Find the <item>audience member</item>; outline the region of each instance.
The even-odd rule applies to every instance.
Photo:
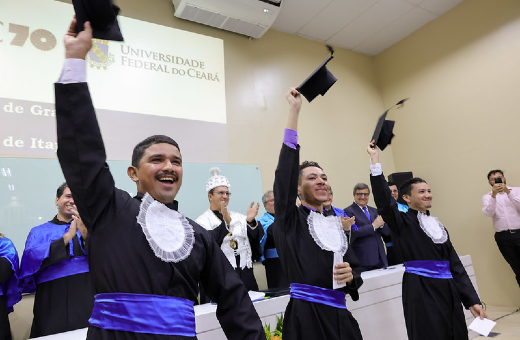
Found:
[[[208,180],[206,184],[206,190],[210,206],[205,212],[196,219],[196,222],[211,232],[216,242],[244,284],[247,290],[258,291],[258,287],[253,270],[253,261],[260,258],[262,254],[261,250],[260,241],[264,234],[263,228],[257,222],[255,218],[258,213],[259,203],[255,206],[253,201],[248,208],[246,215],[227,210],[231,194],[229,190],[231,186],[228,179],[224,176],[220,176],[220,169],[216,168],[212,168],[209,172],[213,174]]]
[[[364,183],[358,183],[353,188],[354,203],[343,210],[349,216],[355,217],[356,223],[358,230],[353,232],[353,240],[351,244],[354,251],[364,271],[388,267],[388,263],[382,239],[382,235],[386,236],[390,236],[390,229],[385,224],[382,218],[378,213],[376,208],[368,206],[370,191],[368,185]]]
[[[355,223],[355,216],[350,217],[346,215],[346,213],[342,210],[333,206],[332,207],[333,196],[333,192],[332,187],[329,187],[329,192],[327,201],[325,201],[323,205],[324,209],[323,216],[335,216],[340,217],[343,227],[344,231],[345,231],[350,242],[352,242],[352,235],[351,230],[359,231]]]
[[[395,252],[393,245],[391,233],[388,235],[382,235],[383,241],[384,241],[387,253],[387,257],[388,265],[391,266],[396,265],[402,263],[398,258]],[[406,213],[408,210],[408,206],[404,204],[398,203],[399,194],[396,183],[391,182],[387,182],[392,196],[395,200],[397,204],[399,210]]]
[[[262,262],[265,266],[266,276],[268,287],[269,289],[278,288],[285,288],[289,287],[289,283],[282,268],[275,244],[273,232],[273,228],[270,227],[274,221],[274,216],[275,212],[274,205],[275,200],[273,191],[269,189],[262,197],[263,204],[266,211],[262,217],[257,221],[263,226],[264,234],[260,242],[262,251]]]
[[[520,187],[511,187],[506,185],[506,179],[502,170],[492,170],[487,174],[488,182],[492,187],[492,191],[482,197],[482,210],[486,216],[492,217],[494,227],[496,232],[494,237],[498,247],[504,258],[510,265],[515,275],[518,284],[520,287]]]
[[[405,213],[408,211],[409,207],[405,204],[398,202],[399,194],[399,192],[396,184],[392,182],[388,182],[389,188],[391,192],[392,197],[396,200],[398,209],[403,212]]]
[[[18,255],[13,243],[1,233],[0,236],[0,340],[11,340],[12,338],[8,314],[13,311],[13,306],[21,300],[21,289],[18,284],[19,274],[19,264]]]
[[[36,292],[33,311],[34,316],[31,331],[31,338],[45,336],[86,327],[93,308],[94,296],[89,271],[87,252],[87,243],[88,231],[78,214],[72,194],[66,182],[57,189],[55,203],[59,212],[52,220],[32,229],[28,235],[21,261],[20,272],[20,278],[24,293]]]

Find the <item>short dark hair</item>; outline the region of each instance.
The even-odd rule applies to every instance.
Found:
[[[324,169],[316,162],[314,161],[305,161],[300,165],[299,170],[299,175],[298,182],[299,186],[301,184],[302,172],[305,168],[310,167],[316,167],[322,170]]]
[[[399,193],[402,195],[411,195],[411,192],[413,184],[422,183],[426,183],[427,185],[427,182],[421,178],[417,177],[414,177],[404,182],[399,188]]]
[[[397,185],[393,182],[387,182],[387,183],[389,187],[391,186],[395,186]]]
[[[56,198],[58,199],[63,195],[64,191],[68,186],[69,185],[65,182],[59,186],[56,193]]]
[[[132,157],[132,166],[139,168],[139,163],[146,149],[155,144],[165,143],[170,144],[176,147],[180,151],[179,145],[171,138],[167,136],[163,135],[154,135],[145,139],[136,145],[133,150]]]
[[[489,171],[489,172],[487,176],[488,181],[492,175],[496,173],[500,173],[503,177],[504,176],[504,172],[502,170],[498,169],[494,170]]]
[[[353,195],[355,195],[358,190],[361,190],[368,189],[370,194],[370,189],[368,185],[364,183],[358,183],[354,186],[353,191]]]

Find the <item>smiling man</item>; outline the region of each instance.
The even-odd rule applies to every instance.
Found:
[[[381,217],[375,208],[368,206],[370,191],[368,185],[364,183],[359,183],[354,186],[353,191],[354,203],[348,207],[344,209],[346,215],[355,217],[357,229],[352,232],[352,247],[364,271],[388,267],[387,258],[382,240],[382,236],[390,236],[390,230]]]
[[[436,217],[431,216],[429,210],[432,205],[432,195],[428,184],[421,178],[410,179],[401,186],[400,193],[410,208],[406,213],[399,210],[383,174],[379,158],[379,150],[372,141],[367,147],[367,151],[371,158],[371,181],[375,202],[379,212],[392,231],[392,238],[395,250],[405,265],[405,273],[403,277],[402,294],[405,321],[409,339],[418,340],[437,340],[441,339],[468,340],[468,331],[461,303],[476,317],[487,317],[476,292],[449,238],[448,232]]]
[[[285,273],[291,287],[291,297],[284,316],[283,335],[284,340],[331,339],[357,340],[362,339],[358,324],[346,307],[346,293],[350,294],[353,300],[358,300],[359,296],[357,290],[363,282],[359,274],[361,269],[355,256],[348,244],[339,216],[323,216],[323,204],[327,201],[330,187],[325,173],[317,162],[306,162],[300,165],[297,126],[302,100],[299,92],[293,87],[286,95],[290,108],[287,125],[275,175],[274,188],[275,217],[273,227],[277,250]],[[298,195],[302,203],[299,207],[294,204]]]
[[[520,286],[520,188],[516,187],[507,186],[503,170],[496,169],[489,172],[487,176],[488,182],[493,190],[482,197],[482,210],[485,215],[492,218],[495,231],[495,240],[500,251],[505,259],[511,267],[515,274],[518,285]]]
[[[210,206],[203,214],[196,219],[196,222],[211,232],[216,242],[221,248],[226,257],[241,279],[247,290],[258,291],[258,286],[253,271],[253,261],[261,258],[261,250],[260,241],[264,234],[263,228],[259,225],[255,218],[258,213],[259,203],[255,206],[253,202],[248,206],[246,215],[227,210],[231,195],[229,180],[224,176],[220,175],[220,168],[213,168],[209,171],[212,175],[208,180],[206,184],[206,190]]]
[[[160,135],[148,137],[134,147],[132,163],[127,172],[132,181],[136,182],[138,194],[132,198],[125,192],[116,188],[114,180],[106,163],[105,149],[86,81],[86,67],[85,56],[91,47],[92,31],[89,23],[85,23],[85,30],[76,35],[74,19],[65,38],[66,60],[59,82],[55,84],[58,145],[58,157],[65,176],[74,194],[75,202],[89,232],[89,259],[91,276],[96,294],[87,339],[148,339],[159,340],[196,338],[194,304],[197,300],[199,282],[211,299],[217,303],[217,317],[228,339],[266,339],[261,323],[243,284],[210,234],[204,228],[177,211],[178,203],[175,198],[182,184],[183,166],[179,145],[169,137]]]
[[[65,182],[57,189],[55,202],[58,212],[56,216],[50,221],[32,229],[28,235],[20,266],[20,278],[23,292],[28,293],[36,292],[33,311],[34,315],[31,331],[31,338],[45,336],[86,327],[92,310],[94,298],[91,285],[87,255],[87,241],[88,231],[79,218],[71,191]]]

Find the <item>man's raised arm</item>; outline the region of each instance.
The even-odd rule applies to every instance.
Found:
[[[379,148],[375,144],[373,140],[367,147],[367,151],[370,156],[371,160],[370,168],[371,172],[370,178],[374,200],[378,209],[378,212],[391,230],[398,233],[398,226],[401,219],[395,200],[393,200],[388,184],[383,174],[381,164],[379,160]]]
[[[275,173],[274,194],[277,198],[274,203],[275,205],[275,221],[279,221],[282,223],[276,223],[282,227],[287,224],[283,222],[287,217],[287,213],[291,206],[295,207],[296,197],[297,199],[299,168],[299,152],[297,130],[298,119],[302,101],[300,93],[295,88],[291,88],[289,92],[285,95],[290,107],[287,124],[284,133],[284,138],[277,168]]]
[[[86,67],[85,58],[92,45],[92,30],[89,23],[85,23],[85,30],[76,35],[75,30],[76,20],[74,18],[64,39],[66,51],[66,58],[61,76],[55,87],[58,149],[57,153],[59,161],[66,180],[73,193],[74,199],[81,217],[90,232],[114,191],[114,181],[105,162],[106,158],[104,145],[86,81]]]

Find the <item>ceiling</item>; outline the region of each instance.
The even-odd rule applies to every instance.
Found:
[[[432,20],[438,17],[464,0],[282,0],[280,13],[271,28],[329,44],[371,56],[376,55],[396,43]]]

